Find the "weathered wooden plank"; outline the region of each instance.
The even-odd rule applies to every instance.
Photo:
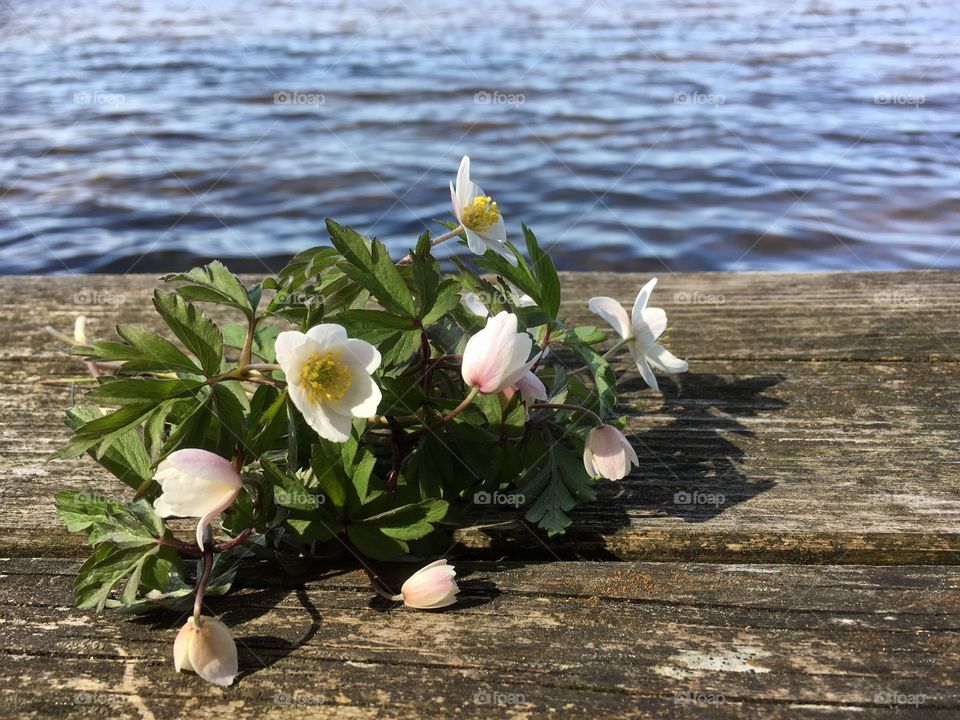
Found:
[[[605,484],[600,502],[579,512],[569,536],[543,544],[515,515],[505,511],[479,518],[488,527],[460,532],[462,546],[493,557],[617,557],[626,559],[881,563],[955,563],[960,556],[960,422],[960,366],[943,345],[959,344],[960,273],[908,273],[865,275],[684,275],[666,279],[658,292],[678,328],[672,342],[678,353],[691,358],[691,373],[665,381],[662,397],[627,375],[622,400],[643,466],[624,482]],[[145,278],[84,277],[0,280],[1,322],[10,340],[0,351],[5,380],[0,386],[0,498],[5,510],[0,522],[0,553],[32,555],[39,542],[50,553],[82,553],[79,538],[66,536],[55,519],[50,498],[57,489],[72,488],[113,495],[124,490],[91,461],[43,463],[68,435],[60,422],[70,391],[37,384],[44,376],[81,373],[75,361],[61,355],[41,326],[49,322],[68,329],[78,308],[100,319],[93,331],[107,331],[107,320],[144,318],[152,280]],[[565,277],[571,311],[593,293],[612,292],[626,301],[639,276],[586,274]],[[888,334],[880,346],[853,342],[869,317]],[[710,288],[724,297],[719,307],[675,302]],[[97,305],[69,303],[76,293],[79,299],[115,302]],[[704,503],[682,503],[684,491]],[[850,340],[849,353],[841,353],[840,337]],[[902,301],[873,302],[879,293]],[[912,293],[919,298],[913,305],[902,300]],[[805,325],[815,317],[821,330]]]
[[[171,642],[182,617],[173,612],[143,620],[91,615],[71,608],[70,591],[76,561],[47,559],[0,560],[0,653],[0,716],[37,714],[70,717],[175,717],[186,711],[200,717],[388,717],[586,716],[849,717],[883,717],[914,702],[926,717],[955,717],[960,708],[955,667],[960,657],[960,573],[953,567],[788,566],[633,563],[456,563],[463,577],[462,603],[442,613],[417,613],[376,600],[358,571],[342,572],[304,580],[250,576],[232,596],[210,601],[233,627],[240,642],[242,674],[236,686],[224,691],[172,671]],[[394,568],[388,578],[397,583],[405,571]]]

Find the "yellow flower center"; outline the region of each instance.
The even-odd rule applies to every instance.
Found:
[[[483,197],[478,196],[464,207],[462,213],[462,222],[465,227],[478,232],[483,232],[498,222],[500,215],[497,205],[489,196]]]
[[[306,388],[309,400],[314,403],[325,401],[340,400],[351,386],[352,379],[349,368],[339,351],[329,351],[324,353],[318,353],[305,362],[301,370],[300,381]]]

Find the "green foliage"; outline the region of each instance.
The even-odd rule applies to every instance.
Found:
[[[455,274],[445,273],[433,255],[430,234],[423,233],[405,261],[396,264],[380,241],[328,220],[330,245],[299,252],[278,275],[248,287],[219,262],[166,277],[172,291],[154,293],[153,306],[167,329],[160,333],[129,325],[118,325],[116,340],[96,340],[71,352],[89,361],[114,364],[66,414],[73,436],[56,457],[90,456],[127,487],[127,502],[65,491],[56,497],[58,515],[71,532],[85,532],[94,552],[78,573],[75,599],[81,607],[139,612],[188,604],[196,574],[193,555],[180,546],[151,506],[161,490],[154,478],[158,464],[179,448],[202,448],[234,461],[247,483],[215,527],[238,539],[234,547],[217,556],[208,593],[226,592],[243,562],[267,562],[294,571],[338,550],[374,560],[394,560],[411,553],[438,552],[449,546],[449,531],[495,514],[522,516],[550,536],[565,532],[575,508],[595,499],[595,480],[586,476],[581,457],[585,433],[596,423],[588,409],[615,424],[616,384],[612,367],[596,348],[607,336],[593,326],[567,328],[559,317],[562,294],[557,270],[530,230],[523,228],[525,256],[512,247],[517,266],[490,251],[472,265],[454,259]],[[373,379],[383,395],[375,417],[355,419],[348,441],[336,444],[319,436],[304,419],[276,362],[276,339],[282,331],[305,331],[320,323],[339,323],[350,337],[373,343],[382,357]],[[459,362],[468,338],[482,329],[486,320],[467,311],[460,299],[474,292],[490,313],[515,312],[520,327],[553,352],[535,370],[550,391],[548,407],[525,402],[520,395],[481,395],[468,404]],[[493,493],[522,500],[522,505],[480,507],[477,500]],[[581,361],[583,372],[565,369]]]

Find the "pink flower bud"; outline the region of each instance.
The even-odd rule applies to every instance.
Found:
[[[477,388],[484,394],[496,394],[512,386],[526,374],[537,358],[528,359],[533,346],[532,336],[525,332],[517,332],[518,320],[516,315],[504,311],[487,319],[486,327],[469,339],[464,350],[461,370],[463,378],[467,385]]]
[[[446,559],[440,559],[422,568],[412,575],[402,586],[401,593],[392,598],[398,601],[402,600],[406,606],[420,609],[435,609],[448,606],[456,602],[456,596],[459,590],[455,577],[455,568],[447,563]]]
[[[608,425],[604,425],[590,431],[585,442],[583,459],[586,472],[592,477],[600,476],[610,480],[620,480],[629,473],[631,464],[640,465],[635,451],[621,432],[615,427]]]
[[[238,672],[238,661],[236,644],[229,628],[217,619],[204,616],[198,618],[190,617],[178,633],[174,645],[174,660],[176,672],[184,670],[195,672],[207,682],[226,687],[232,683]]]

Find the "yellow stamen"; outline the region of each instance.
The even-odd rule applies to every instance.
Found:
[[[483,232],[498,222],[500,215],[497,205],[489,196],[484,197],[478,196],[464,207],[462,213],[462,223],[465,227],[478,232]]]
[[[352,378],[348,367],[339,351],[329,351],[324,353],[318,353],[305,362],[301,370],[300,381],[306,388],[309,400],[314,403],[341,399],[351,386]]]

